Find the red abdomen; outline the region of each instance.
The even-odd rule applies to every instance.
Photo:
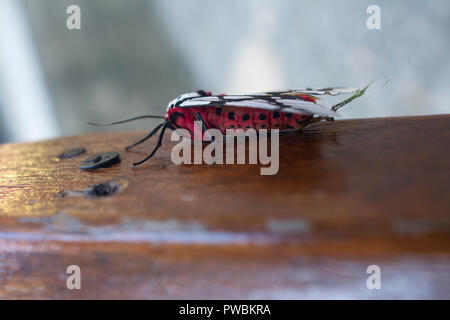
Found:
[[[226,129],[234,129],[241,128],[245,130],[250,128],[257,129],[278,129],[281,131],[290,131],[297,130],[302,127],[301,122],[310,118],[310,115],[295,114],[283,112],[279,110],[274,111],[263,109],[227,106],[225,107],[204,107],[182,108],[174,108],[169,111],[169,117],[175,112],[179,115],[175,118],[174,122],[178,127],[186,129],[193,135],[194,121],[198,120],[194,117],[196,113],[200,114],[208,129],[213,128],[219,129],[224,134],[226,134]]]

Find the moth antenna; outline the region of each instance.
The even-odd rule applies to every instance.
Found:
[[[110,123],[102,124],[95,123],[91,122],[88,122],[89,125],[100,126],[108,126],[113,125],[120,124],[133,121],[136,120],[148,118],[159,119],[164,119],[164,116],[150,115],[142,115],[144,116],[140,116],[128,119]]]

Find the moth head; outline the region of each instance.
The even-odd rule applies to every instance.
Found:
[[[177,97],[169,102],[167,107],[167,111],[176,107],[181,103],[190,99],[198,97],[209,96],[211,95],[211,92],[202,90],[197,90],[199,91],[195,91],[183,94]]]

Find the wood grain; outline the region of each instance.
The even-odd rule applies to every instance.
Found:
[[[132,151],[124,152],[124,147],[145,134],[141,132],[84,135],[34,143],[0,145],[0,299],[33,298],[85,299],[124,298],[162,299],[167,298],[295,298],[450,298],[450,165],[450,115],[437,116],[348,120],[315,124],[307,128],[304,133],[280,136],[280,170],[276,176],[260,176],[260,165],[173,165],[169,155],[174,144],[167,133],[162,147],[150,161],[133,169],[131,163],[141,159],[149,152],[155,142],[154,138]],[[77,165],[88,156],[107,151],[120,151],[122,162],[111,167],[94,171],[81,171]],[[119,192],[109,197],[97,198],[73,194],[58,196],[62,190],[85,190],[89,185],[111,181],[120,184]],[[82,269],[82,290],[67,290],[65,269],[74,263]],[[366,289],[366,267],[373,264],[381,266],[382,290]],[[59,153],[74,147],[85,147],[88,153],[71,159],[57,159]]]

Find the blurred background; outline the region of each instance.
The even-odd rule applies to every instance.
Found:
[[[224,1],[192,0],[20,0],[0,0],[0,142],[27,141],[98,131],[146,130],[155,125],[157,120],[143,120],[115,127],[95,127],[87,125],[88,121],[107,122],[145,114],[163,115],[168,101],[181,93],[199,89],[230,93],[242,93],[291,88],[334,86],[362,87],[374,79],[373,94],[343,109],[341,118],[356,118],[450,113],[450,57],[449,53],[450,1],[446,0],[341,0],[300,1],[296,0],[232,0]],[[81,8],[81,30],[70,30],[66,27],[67,7],[74,4]],[[369,30],[366,25],[368,5],[377,4],[381,10],[381,30]],[[379,90],[375,89],[390,78],[391,83]]]

